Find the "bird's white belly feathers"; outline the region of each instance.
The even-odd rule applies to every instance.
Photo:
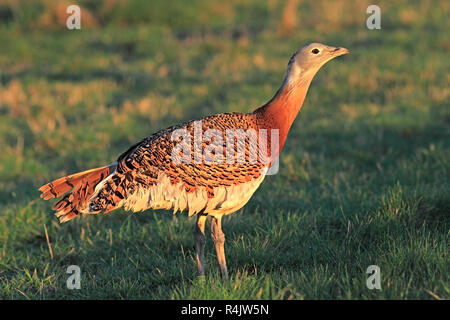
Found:
[[[187,193],[182,183],[171,184],[168,176],[162,173],[159,175],[157,184],[149,188],[139,188],[132,194],[122,201],[121,205],[127,210],[131,210],[135,212],[142,211],[148,209],[160,209],[173,210],[173,212],[188,210],[190,216],[204,210],[203,212],[213,216],[218,215],[223,215],[232,213],[243,207],[248,201],[264,179],[267,169],[266,167],[261,175],[256,179],[236,185],[218,187],[214,188],[214,197],[208,199],[206,187],[197,187],[194,192]]]

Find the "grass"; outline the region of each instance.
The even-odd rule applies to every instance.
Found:
[[[365,29],[367,1],[299,1],[296,19],[283,24],[284,3],[279,1],[196,1],[186,8],[183,1],[80,1],[84,18],[81,31],[68,31],[64,25],[65,14],[51,1],[0,1],[0,191],[0,299],[450,299],[448,260],[450,196],[449,81],[448,3],[444,1],[399,1],[382,4],[382,30],[372,31]],[[221,282],[210,237],[206,247],[207,278],[196,280],[192,231],[194,223],[185,213],[174,217],[168,212],[127,213],[120,210],[105,216],[86,216],[61,225],[50,212],[52,203],[40,200],[37,188],[45,182],[70,173],[109,163],[131,144],[157,130],[182,121],[216,113],[233,111],[248,112],[269,99],[280,85],[288,59],[297,48],[312,41],[350,48],[351,54],[328,63],[314,79],[302,111],[293,126],[282,154],[279,174],[267,178],[245,208],[224,219],[230,282]],[[81,266],[81,290],[66,289],[66,268],[73,264]],[[381,290],[368,290],[366,268],[377,264],[381,271]]]

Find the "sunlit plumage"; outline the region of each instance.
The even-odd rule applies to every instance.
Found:
[[[106,213],[121,207],[135,212],[150,209],[164,209],[176,211],[186,211],[191,215],[197,214],[197,223],[194,230],[194,234],[197,257],[198,274],[204,274],[203,254],[205,239],[204,231],[206,216],[212,216],[211,228],[222,276],[227,277],[227,271],[224,250],[225,237],[221,227],[221,216],[237,211],[245,205],[262,182],[275,156],[271,154],[270,162],[258,157],[256,161],[249,161],[251,149],[245,137],[236,141],[244,141],[245,161],[238,163],[210,163],[206,161],[186,163],[178,163],[174,161],[172,152],[177,143],[173,138],[174,131],[183,129],[191,135],[195,135],[195,125],[201,123],[201,134],[213,128],[224,135],[222,141],[211,140],[202,142],[202,148],[218,142],[226,154],[226,130],[235,130],[239,135],[241,131],[277,130],[279,137],[278,141],[269,140],[267,147],[270,151],[271,144],[278,143],[278,152],[282,150],[289,130],[302,105],[312,79],[323,64],[337,56],[348,53],[346,49],[336,48],[314,43],[300,49],[290,59],[286,76],[281,87],[270,101],[261,107],[250,113],[228,113],[209,116],[195,121],[191,121],[156,132],[131,147],[110,165],[89,170],[58,179],[41,187],[41,197],[47,199],[65,196],[53,206],[61,223],[70,220],[82,213]],[[233,152],[238,153],[239,143],[233,145]],[[194,148],[192,159],[196,157]]]

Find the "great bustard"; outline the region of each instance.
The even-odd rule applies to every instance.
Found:
[[[41,187],[41,197],[47,200],[68,193],[52,207],[61,223],[70,220],[82,213],[96,214],[101,212],[106,213],[121,207],[135,212],[150,209],[167,209],[175,212],[187,210],[190,216],[196,213],[197,217],[194,234],[198,274],[204,276],[205,223],[207,216],[211,216],[211,233],[215,246],[222,277],[228,278],[224,249],[225,237],[220,223],[223,216],[235,212],[246,204],[263,180],[268,171],[275,162],[284,145],[288,132],[302,105],[313,77],[323,64],[336,57],[350,52],[346,49],[332,47],[317,43],[312,43],[296,51],[289,61],[286,75],[280,88],[269,102],[250,113],[228,113],[214,115],[181,124],[156,132],[131,147],[112,164],[63,177]]]

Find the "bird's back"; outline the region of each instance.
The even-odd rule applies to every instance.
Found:
[[[255,118],[252,114],[227,113],[209,116],[161,130],[149,136],[133,146],[120,156],[114,165],[111,173],[96,185],[90,197],[75,210],[84,213],[105,213],[120,207],[137,212],[148,209],[166,209],[176,211],[188,211],[190,215],[201,212],[220,215],[233,212],[245,205],[264,178],[268,164],[255,154],[259,151],[252,147],[252,137],[259,129]],[[75,216],[72,211],[66,209],[59,217],[63,221]]]

